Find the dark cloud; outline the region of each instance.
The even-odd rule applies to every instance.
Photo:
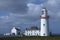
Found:
[[[3,10],[15,13],[22,13],[27,11],[26,1],[28,0],[0,0],[0,10]]]

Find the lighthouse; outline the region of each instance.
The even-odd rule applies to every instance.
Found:
[[[49,36],[49,17],[47,11],[46,7],[45,9],[44,7],[42,10],[42,15],[40,16],[41,20],[41,34],[39,35],[44,36]]]

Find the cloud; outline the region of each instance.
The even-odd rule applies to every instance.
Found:
[[[29,3],[38,4],[40,4],[46,2],[48,0],[28,0]]]
[[[18,27],[16,26],[22,26],[23,30],[25,28],[27,28],[25,27],[29,25],[30,26],[35,25],[40,26],[40,18],[42,7],[45,6],[47,8],[48,12],[49,15],[51,20],[56,21],[58,22],[60,19],[60,4],[59,6],[60,2],[59,0],[7,0],[9,1],[5,0],[0,0],[0,10],[2,10],[2,12],[6,11],[3,16],[0,16],[0,28],[6,28],[8,31],[9,27],[10,29],[14,26]],[[6,15],[5,16],[6,12],[7,12],[9,13],[6,13],[10,15]],[[28,1],[29,1],[29,2],[28,3]],[[39,1],[39,2],[38,3],[38,1]]]
[[[26,1],[28,0],[0,0],[0,10],[4,10],[10,12],[17,13],[21,13],[24,14],[21,12],[25,11],[24,12],[27,10]]]

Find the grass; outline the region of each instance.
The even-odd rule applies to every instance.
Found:
[[[4,37],[0,38],[0,40],[60,40],[60,36],[54,36],[42,37],[36,36],[38,37]]]

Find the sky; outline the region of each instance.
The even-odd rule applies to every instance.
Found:
[[[60,0],[0,0],[0,34],[5,33],[9,33],[11,31],[12,27],[19,27],[22,29],[20,30],[25,30],[25,28],[28,28],[32,26],[36,26],[40,27],[40,16],[42,13],[41,14],[42,7],[46,7],[48,11],[48,15],[50,16],[49,21],[49,29],[52,33],[59,34],[60,34]]]

